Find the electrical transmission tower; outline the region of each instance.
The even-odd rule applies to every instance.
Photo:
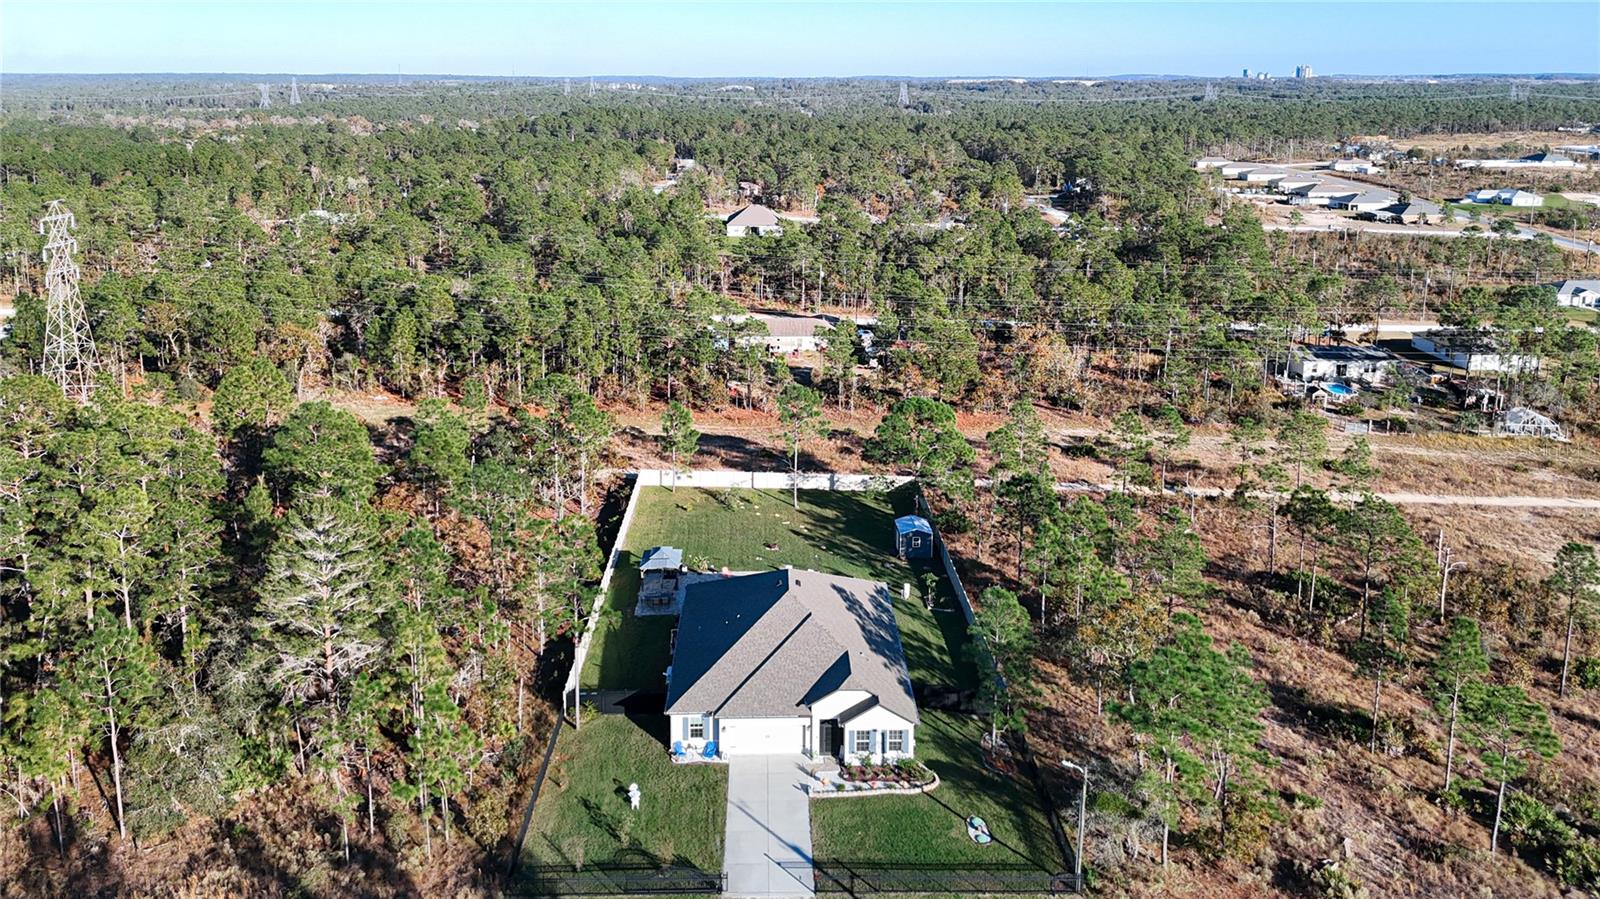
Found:
[[[58,384],[68,398],[81,402],[87,401],[93,387],[96,350],[79,290],[79,270],[71,257],[77,245],[70,232],[75,226],[75,218],[59,199],[50,202],[46,216],[39,221],[39,232],[47,237],[43,255],[48,264],[46,273],[47,301],[44,346],[42,364],[43,374]]]
[[[588,89],[588,93],[592,96],[595,92],[595,84],[593,76],[590,76],[589,80]]]
[[[291,87],[290,96],[288,101],[291,106],[300,104],[301,100],[298,91],[297,77],[291,76]]]
[[[270,92],[270,85],[261,83],[256,85],[260,94],[258,107],[261,109],[267,109],[271,107]]]
[[[899,88],[899,105],[901,109],[908,108],[910,104],[908,86],[906,83],[902,82]]]
[[[1214,85],[1210,83],[1207,83],[1204,92],[1203,99],[1208,102],[1217,100],[1218,96],[1217,91]]]
[[[571,90],[570,78],[564,79],[563,94],[566,96],[570,96]]]

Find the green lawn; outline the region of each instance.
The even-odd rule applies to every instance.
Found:
[[[580,730],[563,729],[532,820],[521,858],[527,863],[580,865],[620,859],[655,864],[691,865],[707,871],[719,871],[722,863],[728,769],[721,765],[674,765],[664,749],[663,734],[667,721],[661,717],[635,719],[618,715],[589,717]],[[626,787],[635,781],[641,786],[642,800],[639,812],[629,810]]]
[[[930,766],[942,780],[939,788],[922,795],[818,799],[810,804],[814,853],[817,858],[864,863],[935,864],[959,865],[977,862],[1000,864],[1033,864],[1053,872],[1061,869],[1063,863],[1053,842],[1049,824],[1031,783],[1024,776],[1006,777],[991,772],[980,763],[978,744],[984,727],[975,717],[924,711],[916,733],[917,757]],[[986,820],[996,841],[981,847],[970,840],[965,829],[965,817],[976,814]]]
[[[633,617],[638,587],[637,562],[643,552],[660,544],[683,548],[686,562],[736,570],[767,570],[787,565],[841,575],[872,578],[888,583],[894,591],[896,615],[912,679],[915,683],[973,685],[977,678],[965,651],[966,627],[945,583],[935,613],[928,613],[920,598],[922,573],[943,571],[933,562],[901,562],[894,554],[893,518],[912,511],[913,496],[905,489],[891,493],[824,491],[800,491],[800,511],[793,510],[789,491],[645,487],[628,532],[581,679],[584,689],[660,688],[670,659],[668,640],[677,619],[670,616]],[[910,581],[914,587],[911,602],[901,600],[900,584]]]
[[[1592,309],[1565,307],[1561,311],[1568,319],[1579,322],[1593,324],[1600,320],[1600,310]]]

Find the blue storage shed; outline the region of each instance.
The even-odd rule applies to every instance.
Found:
[[[903,559],[919,559],[932,558],[934,552],[932,527],[928,519],[915,515],[909,515],[895,519],[898,556]]]

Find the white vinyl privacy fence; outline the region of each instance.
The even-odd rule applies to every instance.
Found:
[[[912,481],[911,477],[858,474],[807,473],[713,470],[680,472],[675,476],[678,487],[721,489],[784,489],[851,491],[886,491]],[[627,473],[631,481],[630,494],[589,613],[586,627],[577,644],[572,665],[562,695],[563,713],[571,711],[575,725],[581,725],[581,678],[613,577],[637,509],[641,487],[672,487],[674,475],[670,469],[641,469]],[[954,589],[970,624],[971,610],[958,580],[951,577]],[[948,573],[954,571],[940,541],[939,545]],[[919,496],[919,508],[925,508]]]

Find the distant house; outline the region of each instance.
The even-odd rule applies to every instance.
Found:
[[[1477,204],[1502,205],[1517,207],[1538,207],[1544,205],[1544,197],[1530,192],[1513,188],[1483,189],[1470,192],[1464,197],[1465,202]]]
[[[1329,198],[1327,206],[1331,209],[1341,209],[1361,213],[1373,213],[1396,202],[1396,196],[1393,192],[1381,190],[1365,190],[1358,193]]]
[[[1222,157],[1202,157],[1194,161],[1193,168],[1203,171],[1217,169],[1230,164],[1231,161]]]
[[[1325,168],[1338,172],[1372,175],[1381,174],[1383,170],[1382,167],[1369,160],[1353,159],[1340,159],[1328,163]]]
[[[1301,345],[1291,349],[1287,370],[1290,376],[1306,382],[1344,380],[1357,381],[1376,386],[1386,381],[1397,360],[1387,352],[1370,347],[1342,345]]]
[[[732,315],[718,315],[715,320],[725,322],[758,322],[764,327],[765,333],[751,334],[734,339],[741,346],[762,345],[775,354],[821,351],[827,342],[821,335],[842,320],[835,316],[807,316],[767,313],[741,313]],[[718,349],[726,349],[726,345],[719,345]]]
[[[1412,347],[1442,362],[1471,374],[1494,373],[1520,373],[1533,372],[1539,370],[1539,358],[1529,355],[1504,353],[1500,348],[1496,333],[1489,330],[1449,329],[1436,329],[1413,334],[1411,341]]]
[[[1397,203],[1368,214],[1376,221],[1405,224],[1413,224],[1425,221],[1439,221],[1442,216],[1442,209],[1436,204],[1423,200],[1414,200],[1404,203]]]
[[[792,754],[880,762],[914,755],[919,717],[889,589],[881,582],[794,569],[783,569],[692,584],[687,587],[667,680],[666,713],[669,719],[669,744],[691,757],[767,754]]]
[[[750,204],[731,214],[725,222],[727,237],[741,237],[749,235],[762,236],[778,236],[784,232],[780,219],[770,208],[757,204]]]
[[[1515,159],[1462,159],[1457,161],[1456,167],[1504,170],[1529,169],[1568,169],[1577,167],[1578,163],[1570,158],[1546,152],[1541,152]]]
[[[1359,212],[1372,212],[1398,202],[1398,196],[1395,192],[1335,179],[1321,179],[1311,184],[1298,183],[1286,191],[1291,205],[1325,206],[1334,209],[1346,209]]]
[[[1557,302],[1559,306],[1587,309],[1600,309],[1600,280],[1566,280],[1557,285]]]

